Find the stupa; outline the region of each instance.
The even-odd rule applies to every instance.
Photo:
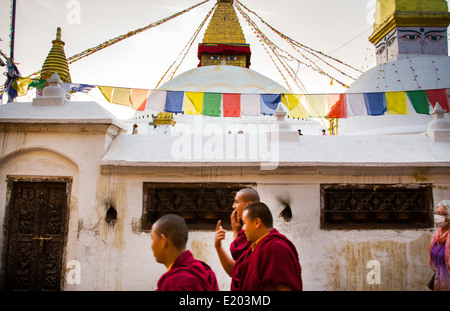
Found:
[[[202,92],[264,94],[270,94],[291,93],[288,89],[275,81],[249,68],[251,52],[250,46],[247,42],[235,10],[233,6],[233,0],[217,0],[217,5],[205,31],[202,41],[198,46],[198,53],[199,63],[198,67],[189,70],[177,76],[160,86],[157,90],[197,92]],[[170,133],[176,123],[187,124],[192,124],[194,121],[192,116],[182,115],[175,115],[171,113],[164,112],[153,115],[153,121],[149,124],[154,126],[157,133]],[[214,118],[214,123],[238,123],[244,125],[249,122],[260,122],[264,123],[273,122],[273,117],[270,121],[264,116],[257,120],[253,118],[247,121],[244,116],[237,120]],[[131,122],[142,122],[140,128],[144,128],[149,121],[140,113],[136,113]],[[322,126],[316,121],[304,120],[305,127],[313,125],[312,131],[319,133]]]
[[[448,52],[447,28],[450,23],[450,16],[446,0],[414,0],[410,1],[396,0],[378,0],[373,32],[369,39],[376,49],[377,66],[369,70],[350,86],[346,93],[392,92],[424,90],[445,89],[450,88],[450,59]],[[428,123],[433,119],[430,115],[417,113],[408,100],[408,115],[395,115],[373,116],[343,119],[339,119],[339,134],[414,134],[426,132]]]
[[[52,41],[52,47],[43,65],[41,70],[40,79],[46,80],[52,77],[56,71],[62,81],[67,83],[71,83],[71,78],[69,70],[68,62],[65,54],[64,47],[65,43],[61,39],[61,29],[59,26],[57,29],[56,39]]]

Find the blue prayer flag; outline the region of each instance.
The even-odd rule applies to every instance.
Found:
[[[369,115],[375,116],[380,115],[384,115],[386,112],[386,104],[385,93],[365,93],[364,96],[366,106],[368,114]]]
[[[167,93],[164,111],[174,113],[181,113],[183,112],[184,92],[182,91],[167,91]]]
[[[279,104],[281,100],[281,94],[262,94],[261,97],[261,114],[266,115],[273,115]]]

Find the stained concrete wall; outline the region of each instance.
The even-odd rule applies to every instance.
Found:
[[[82,283],[76,289],[141,290],[154,290],[158,279],[166,271],[164,266],[155,262],[150,246],[150,234],[140,230],[140,218],[142,214],[143,182],[255,182],[262,201],[267,203],[271,209],[275,219],[275,227],[293,241],[298,250],[303,271],[304,290],[427,290],[426,285],[431,273],[428,263],[428,249],[434,229],[400,230],[320,230],[320,184],[338,182],[346,177],[329,175],[314,178],[293,173],[289,176],[260,176],[245,174],[232,176],[214,175],[207,176],[189,175],[181,176],[179,172],[167,170],[165,174],[139,174],[132,170],[127,173],[123,170],[119,173],[103,173],[98,183],[97,206],[98,218],[80,220],[82,225],[79,229],[79,258],[83,266]],[[195,257],[208,263],[216,273],[221,291],[229,289],[230,279],[222,269],[214,248],[214,231],[192,231],[190,235],[188,245]],[[434,185],[434,198],[435,202],[445,197],[448,193],[450,179],[446,176],[421,176],[421,178]],[[402,182],[419,183],[414,176],[367,176],[351,178],[353,182],[364,181],[369,177],[371,183]],[[100,218],[112,201],[118,213],[118,219],[114,227],[109,226]],[[380,284],[371,284],[367,280],[369,273],[375,269],[367,264],[374,260],[379,263]],[[290,223],[278,216],[284,207],[280,199],[288,201],[292,209],[293,217]],[[232,234],[230,231],[225,242],[227,248],[231,242]]]

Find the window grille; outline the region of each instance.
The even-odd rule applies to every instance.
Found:
[[[410,228],[429,228],[433,226],[432,214],[433,210],[432,191],[432,185],[353,185],[327,184],[321,186],[321,229],[387,229]]]
[[[252,187],[255,185],[243,184],[217,183],[144,183],[143,188],[143,207],[142,230],[151,230],[151,226],[162,216],[168,214],[176,214],[182,216],[186,221],[190,229],[205,230],[215,230],[218,220],[222,220],[222,226],[227,229],[231,229],[230,217],[233,210],[233,206],[235,195],[238,191],[244,188]]]

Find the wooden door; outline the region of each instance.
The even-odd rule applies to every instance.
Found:
[[[9,290],[26,290],[37,291],[46,290],[53,291],[61,289],[61,285],[63,252],[67,228],[68,210],[68,196],[69,188],[67,182],[34,182],[15,181],[8,184],[10,196],[9,203],[7,207],[7,233],[4,264],[4,289]]]

